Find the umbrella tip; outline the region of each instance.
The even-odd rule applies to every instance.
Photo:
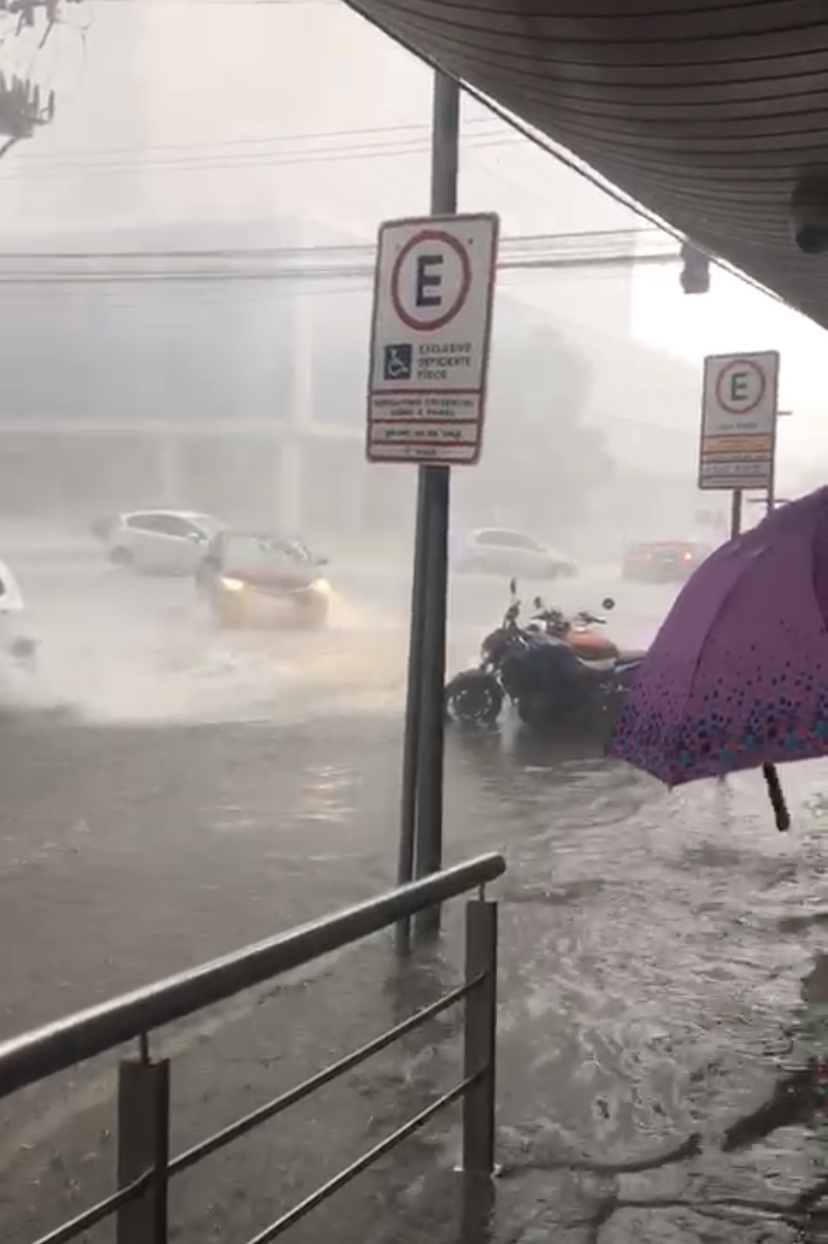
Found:
[[[781,832],[789,831],[791,824],[791,819],[775,764],[766,764],[762,767],[775,817],[776,828]]]

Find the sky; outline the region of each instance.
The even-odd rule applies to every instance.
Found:
[[[87,0],[66,10],[66,21],[40,50],[30,42],[17,45],[17,63],[59,93],[56,120],[0,162],[0,226],[8,231],[178,220],[257,220],[310,213],[359,240],[369,240],[383,218],[427,212],[431,75],[429,70],[335,0]],[[632,330],[637,339],[679,356],[700,369],[704,354],[779,349],[782,355],[782,407],[794,412],[780,433],[781,450],[794,462],[812,460],[814,444],[828,446],[822,384],[823,330],[724,272],[715,271],[710,295],[685,297],[675,267],[638,269],[634,284]],[[465,101],[460,210],[497,210],[506,235],[637,229],[644,222],[515,133],[473,101]],[[615,278],[606,272],[509,283],[529,300],[582,317],[600,330]]]

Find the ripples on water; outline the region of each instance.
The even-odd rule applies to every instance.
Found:
[[[828,1240],[828,1222],[799,1233],[762,1205],[791,1203],[828,1171],[815,1130],[822,1109],[812,1059],[828,1048],[828,1019],[822,1024],[819,1007],[828,1001],[828,984],[813,966],[826,941],[824,865],[828,807],[828,764],[786,766],[785,785],[796,828],[786,837],[776,832],[760,776],[743,775],[723,786],[706,783],[669,794],[651,780],[593,755],[562,754],[521,738],[450,735],[446,839],[453,855],[503,846],[510,862],[502,896],[502,1032],[499,1096],[514,1131],[505,1135],[504,1157],[518,1168],[515,1179],[503,1181],[504,1239],[522,1244],[594,1242],[599,1222],[601,1243]],[[324,637],[267,637],[234,645],[224,637],[194,646],[189,624],[158,648],[143,635],[133,652],[116,630],[112,642],[74,649],[54,674],[54,687],[93,718],[159,721],[165,718],[302,715],[324,691],[324,712],[330,712],[333,693],[350,712],[355,696],[398,697],[404,682],[403,637],[393,633],[349,634],[349,625]],[[399,741],[393,730],[377,740],[365,724],[363,760],[349,764],[334,754],[308,765],[302,796],[283,808],[284,819],[302,825],[330,824],[342,838],[316,865],[333,871],[377,857],[376,844],[347,836],[357,786],[399,763]],[[263,812],[232,793],[212,821],[220,834],[246,834]],[[647,1163],[698,1134],[702,1152],[650,1170]],[[279,843],[270,847],[283,867],[305,868],[304,841],[294,850]],[[638,1160],[644,1169],[619,1171]]]
[[[511,865],[503,889],[504,1042],[524,1051],[500,1079],[504,1095],[538,1102],[530,1148],[543,1165],[586,1153],[608,1160],[662,1151],[699,1132],[702,1154],[653,1174],[620,1175],[592,1197],[689,1199],[695,1205],[736,1198],[753,1205],[707,1207],[725,1220],[702,1219],[684,1206],[611,1215],[601,1234],[603,1244],[616,1240],[759,1240],[818,1239],[818,1234],[798,1235],[759,1203],[792,1201],[828,1171],[815,1129],[824,1108],[812,1059],[822,1038],[828,1056],[828,1021],[814,1023],[819,1000],[828,1005],[828,970],[813,984],[813,957],[825,943],[824,835],[828,764],[786,766],[785,784],[797,829],[788,836],[777,833],[759,774],[667,792],[645,776],[595,758],[560,757],[538,744],[456,734],[452,741],[456,773],[453,793],[468,824],[476,819],[487,845],[505,845]],[[582,1197],[584,1173],[557,1189],[563,1200]]]

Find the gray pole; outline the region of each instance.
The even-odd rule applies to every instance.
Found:
[[[743,494],[741,489],[736,489],[732,491],[731,504],[730,538],[733,539],[740,535],[742,523],[742,506]]]
[[[421,529],[424,525],[425,505],[424,472],[420,469],[418,481],[415,542],[410,611],[410,633],[403,754],[400,835],[397,881],[400,886],[413,880],[417,810],[418,772],[418,750],[421,715],[421,695],[423,663],[423,641],[425,625],[425,541]],[[398,953],[407,954],[410,949],[410,917],[406,917],[396,926],[396,941]]]
[[[443,466],[421,466],[421,511],[418,515],[418,537],[425,545],[423,574],[424,620],[420,720],[419,724],[416,829],[416,874],[418,878],[442,869],[443,856],[444,701],[448,575],[448,539],[450,496],[450,468]],[[436,70],[434,80],[432,134],[431,211],[434,216],[454,215],[457,210],[460,92],[459,82]],[[417,915],[414,926],[420,935],[436,935],[440,928],[440,909],[436,906]]]
[[[448,467],[423,467],[419,468],[403,762],[398,880],[400,884],[440,869],[442,864],[443,814],[444,704],[450,479]],[[454,215],[457,207],[460,87],[454,80],[436,70],[433,96],[431,209],[433,215]],[[436,908],[417,919],[417,933],[430,936],[440,930],[440,910]],[[407,919],[397,927],[397,948],[405,954],[410,946],[410,927]]]

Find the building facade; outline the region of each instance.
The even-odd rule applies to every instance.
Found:
[[[0,262],[0,373],[4,378],[0,422],[0,511],[8,515],[53,515],[84,522],[100,512],[161,504],[212,510],[240,520],[270,522],[312,533],[410,531],[415,473],[393,466],[365,465],[363,435],[371,308],[370,250],[352,252],[350,241],[316,223],[286,219],[261,225],[186,225],[69,232],[51,238],[48,250],[30,245]],[[598,334],[541,306],[536,280],[529,305],[516,281],[503,281],[497,292],[489,420],[517,419],[543,395],[550,421],[583,422],[601,432],[620,478],[641,470],[666,479],[665,493],[675,494],[675,476],[690,478],[697,396],[688,368],[624,340],[626,295],[617,301],[612,332]],[[521,460],[517,454],[508,473],[492,476],[491,495],[479,492],[464,517],[464,484],[457,488],[462,521],[487,523],[495,509],[518,522],[537,513],[521,507]],[[565,354],[586,377],[568,400],[555,359]],[[542,451],[526,433],[527,464]],[[555,272],[547,274],[549,300],[555,302]],[[629,506],[641,498],[641,489],[631,488]]]

